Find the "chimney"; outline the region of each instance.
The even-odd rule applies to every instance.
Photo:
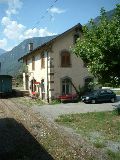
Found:
[[[29,43],[28,48],[29,48],[29,52],[33,51],[33,43]]]

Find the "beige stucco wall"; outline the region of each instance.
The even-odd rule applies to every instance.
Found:
[[[32,70],[32,56],[29,56],[27,59],[28,72],[29,78],[29,83],[28,81],[29,85],[29,90],[31,93],[30,86],[30,81],[34,78],[37,82],[41,82],[42,79],[44,79],[45,85],[45,93],[46,91],[45,97],[47,100],[47,54],[48,53],[44,52],[45,56],[45,68],[41,68],[41,53],[42,52],[38,51],[34,54],[35,60],[35,68],[36,69]],[[37,92],[38,92],[40,93],[40,97],[41,97],[41,92],[40,87],[38,88],[37,86]]]
[[[73,47],[73,43],[74,39],[73,40],[74,32],[73,30],[72,32],[71,32],[55,41],[52,48],[53,52],[51,54],[52,58],[53,56],[54,68],[54,83],[51,87],[55,88],[54,89],[54,91],[52,91],[52,96],[57,96],[61,94],[61,78],[67,77],[66,76],[71,78],[74,85],[78,88],[80,84],[81,87],[84,86],[84,78],[91,75],[88,71],[86,67],[84,67],[83,61],[78,57],[71,52],[71,66],[70,68],[62,67],[61,68],[60,54],[62,50],[66,49],[70,51],[72,50],[69,48]],[[75,93],[75,91],[73,87],[72,88],[72,93]]]

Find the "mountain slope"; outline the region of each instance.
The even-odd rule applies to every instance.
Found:
[[[0,54],[1,69],[0,74],[8,74],[13,76],[17,73],[20,68],[21,64],[22,63],[18,62],[18,59],[23,56],[29,52],[28,49],[28,45],[29,43],[33,43],[34,49],[44,43],[47,42],[55,37],[56,36],[49,36],[45,37],[36,37],[28,39],[27,39],[22,42],[17,46],[12,49],[12,50],[5,53],[1,55]]]
[[[107,18],[110,19],[111,19],[115,11],[115,9],[114,9],[112,10],[111,10],[107,12],[106,13]],[[98,24],[100,20],[100,16],[98,16],[94,19],[92,20],[96,23],[94,24]],[[90,27],[90,23],[85,24],[89,27]]]
[[[0,48],[0,55],[6,52],[6,51]]]

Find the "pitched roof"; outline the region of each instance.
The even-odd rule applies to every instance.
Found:
[[[0,75],[0,78],[7,77],[12,78],[12,76],[10,75]]]
[[[61,34],[57,35],[56,37],[52,39],[47,42],[44,43],[36,48],[25,55],[18,60],[19,61],[26,57],[30,55],[34,52],[44,47],[45,46],[50,44],[54,42],[54,41],[68,33],[77,28],[80,28],[82,31],[82,26],[79,22],[78,24],[69,29]]]

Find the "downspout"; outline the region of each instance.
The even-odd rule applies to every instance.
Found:
[[[49,89],[48,76],[48,50],[47,52],[47,101],[49,104]]]

